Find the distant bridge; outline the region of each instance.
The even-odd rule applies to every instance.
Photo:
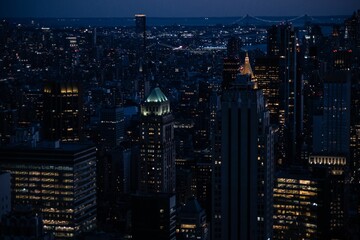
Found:
[[[263,18],[258,17],[247,14],[233,22],[233,24],[242,24],[251,25],[255,23],[256,22],[261,22],[267,24],[265,25],[284,23],[305,22],[309,22],[324,26],[327,26],[337,24],[336,22],[332,23],[326,23],[323,21],[313,17],[306,14],[299,16],[290,18],[286,18],[277,20],[274,20]]]

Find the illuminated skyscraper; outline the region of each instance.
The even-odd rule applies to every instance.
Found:
[[[96,190],[95,186],[96,176],[96,149],[92,146],[75,143],[44,142],[36,146],[15,145],[0,149],[0,168],[10,172],[12,176],[11,188],[12,192],[12,204],[14,207],[18,205],[31,205],[37,213],[42,215],[44,227],[45,231],[54,233],[55,237],[59,239],[72,239],[82,233],[92,230],[96,228]]]
[[[79,141],[81,137],[82,127],[82,108],[79,87],[78,83],[72,81],[58,82],[54,81],[45,83],[43,97],[44,101],[43,106],[43,134],[45,139],[50,140],[60,140],[66,142],[70,142]]]
[[[272,130],[269,126],[269,113],[265,106],[264,98],[261,91],[255,88],[255,83],[251,81],[251,75],[238,75],[223,93],[222,97],[221,118],[221,162],[216,164],[222,165],[220,174],[214,173],[215,178],[220,178],[221,198],[214,196],[214,206],[220,206],[221,212],[213,211],[213,223],[221,224],[221,228],[213,232],[213,239],[227,239],[231,240],[240,239],[265,239],[273,237],[271,228],[272,224],[272,190],[273,162],[273,134]]]
[[[278,173],[275,179],[274,191],[273,195],[274,203],[274,224],[273,222],[274,239],[319,239],[319,219],[321,203],[320,192],[321,187],[319,182],[311,177],[310,173],[300,167],[293,167]]]
[[[158,87],[153,89],[145,101],[141,108],[141,144],[140,161],[139,165],[140,169],[139,176],[139,188],[140,192],[149,193],[155,193],[159,192],[168,193],[175,193],[175,151],[173,117],[170,110],[170,102],[160,89]]]
[[[278,126],[284,124],[284,112],[280,95],[281,87],[280,71],[280,67],[279,58],[275,57],[265,57],[261,58],[257,58],[254,69],[258,84],[258,88],[262,90],[265,97],[270,114],[270,123]]]

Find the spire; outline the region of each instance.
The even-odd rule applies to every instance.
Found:
[[[254,76],[254,75],[251,67],[249,58],[248,53],[249,52],[246,52],[245,61],[244,65],[241,71],[242,76],[243,75],[247,75],[246,74],[250,75],[253,80]]]

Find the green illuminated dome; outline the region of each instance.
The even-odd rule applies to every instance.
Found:
[[[153,89],[150,94],[146,99],[145,102],[164,102],[168,101],[167,97],[164,94],[161,90],[161,89],[157,87]]]

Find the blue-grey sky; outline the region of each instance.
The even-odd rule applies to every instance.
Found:
[[[0,0],[0,17],[131,17],[136,13],[144,13],[150,17],[215,17],[242,16],[246,14],[261,16],[297,16],[307,14],[311,16],[328,15],[351,15],[356,9],[360,9],[360,0]]]

